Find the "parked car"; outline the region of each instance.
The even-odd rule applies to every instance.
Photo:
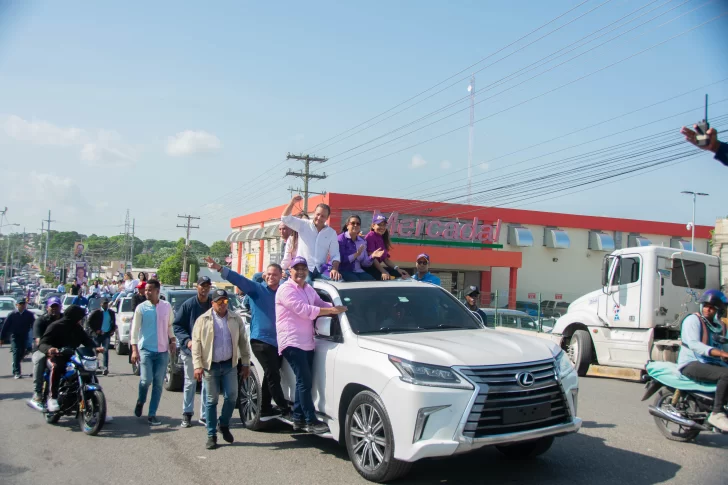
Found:
[[[541,309],[543,316],[550,318],[558,318],[567,313],[568,307],[570,303],[562,301],[544,300],[541,304]]]
[[[52,297],[58,297],[61,301],[63,298],[64,294],[62,293],[56,292],[54,289],[53,291],[44,293],[41,298],[39,308],[44,309],[46,305],[48,299]]]
[[[7,296],[0,296],[0,331],[2,331],[2,327],[6,318],[12,311],[16,310],[16,301],[14,298]]]
[[[486,328],[469,310],[450,293],[438,286],[406,281],[345,283],[315,280],[314,287],[323,300],[349,307],[346,312],[334,317],[318,317],[315,322],[315,346],[312,395],[318,415],[330,428],[328,436],[345,445],[354,468],[366,479],[377,482],[386,482],[406,474],[412,462],[428,457],[450,456],[493,445],[504,454],[522,460],[547,452],[556,437],[578,431],[582,421],[577,416],[578,377],[566,354],[550,341]],[[253,355],[250,376],[240,382],[239,415],[245,426],[253,430],[265,429],[259,415],[263,369]],[[295,378],[290,366],[285,361],[281,369],[283,391],[291,402],[295,392]]]
[[[120,299],[116,308],[116,320],[117,328],[115,336],[115,349],[118,355],[127,355],[130,351],[130,332],[133,315],[132,302],[132,297],[125,297]]]
[[[540,316],[538,314],[538,303],[529,301],[516,301],[516,310],[526,313],[534,317]],[[541,316],[545,316],[542,309]]]
[[[67,308],[71,305],[76,296],[74,295],[68,295],[68,294],[63,297],[62,302],[62,311],[65,312]]]

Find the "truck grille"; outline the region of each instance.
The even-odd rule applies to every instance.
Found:
[[[460,368],[460,372],[482,387],[470,411],[463,433],[467,437],[475,438],[501,434],[533,430],[568,422],[570,418],[569,407],[556,376],[553,359],[542,361],[502,366],[483,366]],[[529,372],[533,377],[533,384],[528,387],[521,386],[515,377],[522,372]]]

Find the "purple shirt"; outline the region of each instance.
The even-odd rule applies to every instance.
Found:
[[[352,240],[348,231],[345,231],[338,236],[339,251],[341,259],[339,270],[343,271],[359,273],[363,272],[362,266],[367,267],[371,266],[372,261],[367,252],[367,241],[360,235],[358,235],[356,241]],[[354,257],[357,250],[361,247],[365,247],[356,259]]]
[[[278,351],[280,355],[286,347],[293,347],[308,351],[315,349],[314,332],[314,321],[319,315],[321,308],[331,308],[333,304],[322,301],[312,286],[306,284],[302,289],[290,278],[279,286],[275,298],[276,320]]]
[[[389,259],[389,254],[387,249],[385,245],[383,237],[375,231],[370,231],[365,237],[367,245],[367,252],[370,256],[375,250],[381,249],[384,251],[383,255],[379,258],[374,258],[380,262]]]

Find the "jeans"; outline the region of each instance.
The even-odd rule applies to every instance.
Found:
[[[26,352],[26,339],[19,339],[13,336],[11,341],[12,363],[12,369],[13,375],[21,375],[21,363],[23,359]]]
[[[46,367],[46,355],[39,351],[35,351],[32,356],[32,360],[34,367],[33,373],[34,391],[37,394],[41,394],[43,389],[43,385],[44,375]]]
[[[140,361],[140,378],[138,394],[138,402],[145,403],[150,385],[152,386],[152,392],[148,410],[148,416],[155,417],[162,394],[163,385],[169,358],[168,352],[155,352],[144,349],[139,349]]]
[[[366,272],[342,271],[341,273],[343,280],[347,282],[370,281],[375,281],[373,276]]]
[[[283,350],[283,355],[289,363],[293,370],[296,378],[296,386],[293,410],[293,420],[299,422],[304,421],[309,424],[318,422],[315,412],[312,396],[312,370],[314,358],[314,351],[305,351],[301,349],[293,347],[288,347]]]
[[[109,357],[110,339],[111,339],[110,335],[106,336],[101,335],[97,335],[94,339],[97,345],[97,346],[105,348],[103,354],[104,359],[103,364],[108,372],[109,366]]]
[[[238,384],[237,367],[232,365],[232,359],[217,363],[213,362],[209,370],[204,371],[204,380],[207,386],[206,415],[206,425],[208,436],[215,436],[217,432],[217,424],[218,420],[217,411],[217,407],[219,395],[222,392],[224,400],[219,420],[221,427],[229,427],[230,420],[237,403],[238,391]]]
[[[271,411],[271,398],[275,401],[276,405],[283,411],[288,408],[288,404],[282,391],[280,369],[283,357],[279,356],[277,347],[255,339],[251,339],[250,344],[253,353],[263,368],[264,374],[261,391],[260,412]]]
[[[704,382],[717,383],[716,391],[713,408],[713,413],[720,413],[724,412],[722,408],[728,401],[728,367],[697,362],[691,362],[682,369],[682,374],[698,382]]]
[[[313,280],[318,279],[324,280],[328,280],[332,279],[328,276],[322,274],[318,268],[316,268],[312,271],[309,271],[309,273],[306,280],[308,284],[312,284]]]
[[[191,416],[194,415],[194,401],[197,385],[197,381],[194,376],[194,369],[193,358],[191,354],[187,355],[183,350],[180,354],[180,358],[183,363],[185,376],[183,394],[183,413]],[[207,388],[204,378],[202,382],[200,409],[200,416],[205,418],[205,405],[207,398]]]

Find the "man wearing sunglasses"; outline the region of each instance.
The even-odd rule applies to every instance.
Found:
[[[440,278],[436,276],[429,272],[430,262],[430,257],[425,252],[417,256],[416,263],[416,267],[415,274],[413,277],[414,280],[419,281],[430,283],[441,286],[441,282]]]
[[[225,441],[232,444],[234,438],[229,429],[230,420],[238,399],[238,379],[236,370],[239,357],[242,362],[239,373],[244,379],[248,378],[250,371],[250,354],[248,348],[248,339],[242,318],[233,312],[228,311],[229,296],[225,290],[215,290],[212,295],[212,308],[199,317],[193,328],[192,337],[192,354],[194,365],[194,376],[199,382],[204,379],[207,390],[207,398],[205,410],[205,417],[208,437],[206,445],[206,449],[215,449],[217,445],[217,426],[218,422],[217,407],[219,395],[223,393],[224,401],[219,420],[219,429]]]

